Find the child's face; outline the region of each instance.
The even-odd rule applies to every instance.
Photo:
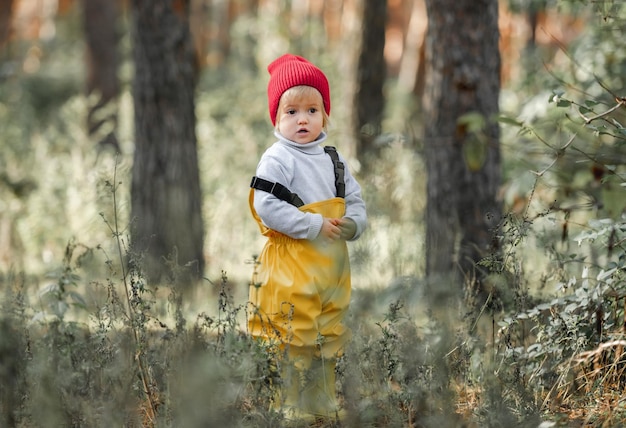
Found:
[[[321,95],[317,90],[311,87],[295,87],[288,90],[282,95],[277,112],[277,128],[281,135],[290,140],[297,143],[304,144],[311,142],[317,139],[322,132],[324,126],[323,103]]]

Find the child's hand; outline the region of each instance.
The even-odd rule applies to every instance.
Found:
[[[340,230],[340,239],[345,240],[349,240],[353,238],[356,233],[357,229],[356,223],[352,219],[346,218],[339,219],[333,219],[333,224],[337,226]]]
[[[326,240],[332,242],[341,238],[341,229],[336,223],[339,219],[333,219],[324,217],[322,227],[320,231],[320,236]]]

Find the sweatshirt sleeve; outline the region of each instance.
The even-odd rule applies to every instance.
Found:
[[[321,214],[307,213],[267,192],[254,190],[254,207],[264,224],[269,228],[289,236],[294,239],[303,239],[312,240],[317,238],[321,230],[323,219]],[[288,171],[293,171],[293,166],[284,163],[295,162],[295,159],[283,158],[279,159],[272,154],[265,154],[260,161],[256,173],[257,177],[273,182],[277,182],[289,188],[292,178]]]
[[[354,221],[357,228],[354,236],[351,241],[357,240],[360,237],[367,227],[367,217],[365,204],[362,198],[360,185],[350,172],[349,168],[345,168],[345,186],[346,191],[345,195],[346,211],[344,217],[348,218]],[[346,161],[342,157],[341,161],[346,165],[347,165]]]

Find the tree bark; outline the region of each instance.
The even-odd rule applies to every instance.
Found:
[[[146,276],[150,282],[161,281],[171,270],[164,258],[170,259],[180,266],[190,265],[182,274],[174,278],[177,283],[188,284],[190,280],[201,277],[204,267],[203,251],[204,231],[201,213],[201,198],[195,129],[196,122],[194,94],[196,75],[193,43],[189,32],[188,2],[168,0],[132,0],[132,7],[135,75],[133,88],[135,115],[135,148],[131,190],[132,234],[133,250],[141,253]],[[173,6],[182,6],[182,10],[176,11]]]
[[[498,47],[498,0],[426,0],[428,19],[426,54],[426,79],[424,100],[425,148],[428,178],[426,219],[427,223],[426,249],[428,277],[448,276],[452,272],[481,280],[482,272],[476,270],[476,263],[489,253],[498,249],[493,244],[493,232],[500,219],[501,208],[496,196],[501,179],[501,160],[499,142],[499,127],[496,120],[500,86],[500,59]]]
[[[120,87],[118,75],[119,57],[117,52],[118,36],[116,28],[119,14],[117,1],[111,0],[83,0],[83,21],[87,53],[87,68],[86,89],[87,95],[93,98],[89,108],[87,120],[88,132],[91,137],[96,139],[100,147],[111,147],[117,152],[121,151],[115,132],[117,125],[117,110],[116,101],[119,95]]]
[[[370,159],[377,157],[378,149],[375,145],[375,139],[381,132],[384,103],[383,88],[386,76],[386,65],[384,56],[385,30],[387,11],[387,1],[380,0],[374,1],[364,0],[362,8],[361,47],[357,63],[356,90],[354,102],[355,122],[355,133],[357,144],[357,157],[366,169]]]

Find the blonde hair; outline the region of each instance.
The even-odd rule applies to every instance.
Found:
[[[303,85],[295,86],[288,89],[282,94],[278,106],[278,112],[284,104],[292,100],[309,97],[315,97],[319,98],[320,108],[323,117],[323,121],[322,125],[325,132],[326,131],[330,123],[329,117],[325,110],[321,93],[314,87]],[[280,120],[280,115],[277,115],[276,120],[276,126],[277,128]]]

